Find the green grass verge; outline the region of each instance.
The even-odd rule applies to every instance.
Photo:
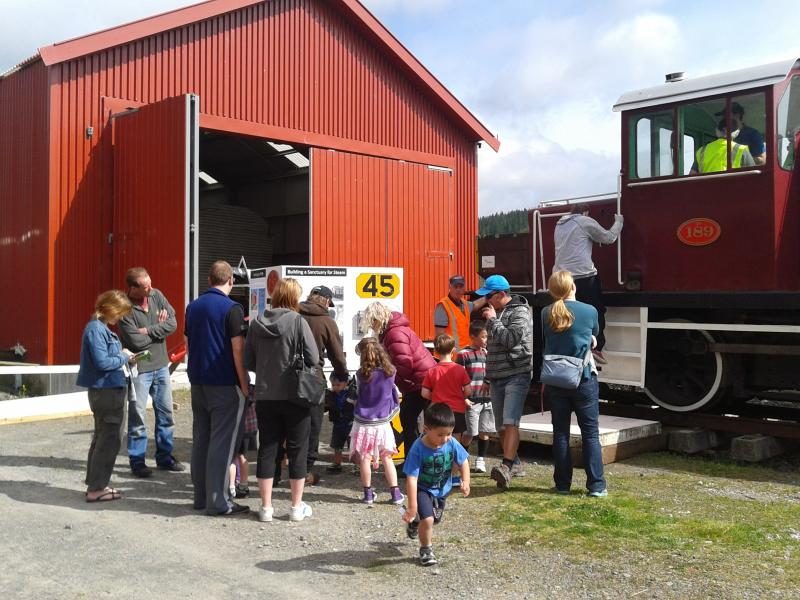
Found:
[[[800,492],[797,473],[782,473],[771,469],[657,453],[641,456],[619,467],[607,466],[610,494],[608,498],[591,499],[575,488],[570,496],[551,494],[551,472],[538,469],[527,478],[515,481],[510,490],[501,494],[491,494],[492,481],[476,482],[476,492],[492,506],[492,525],[503,532],[512,544],[543,545],[578,558],[621,559],[643,555],[679,571],[689,569],[727,577],[764,578],[765,583],[776,577],[786,584],[800,584]],[[576,483],[583,481],[582,473],[576,471]]]

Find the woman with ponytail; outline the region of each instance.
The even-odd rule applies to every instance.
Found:
[[[586,485],[590,497],[602,497],[607,495],[599,436],[599,390],[595,362],[590,359],[586,365],[577,389],[569,389],[552,386],[545,386],[545,396],[550,407],[553,429],[553,452],[555,491],[560,494],[569,494],[572,480],[572,465],[569,448],[570,424],[572,411],[576,415],[582,438],[583,462],[587,478]],[[542,311],[544,342],[544,355],[570,356],[583,360],[596,344],[596,336],[599,331],[598,312],[593,306],[575,300],[576,287],[571,274],[563,270],[552,274],[548,283],[548,289],[555,302]]]

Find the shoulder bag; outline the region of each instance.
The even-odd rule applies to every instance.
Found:
[[[295,393],[293,397],[289,399],[293,404],[303,407],[310,408],[319,406],[323,401],[323,393],[326,387],[320,368],[316,366],[306,366],[303,355],[303,342],[304,336],[302,326],[303,316],[297,315],[296,321],[294,358],[291,369],[296,380]]]
[[[542,358],[542,367],[540,377],[540,382],[545,385],[566,389],[577,389],[580,385],[584,370],[591,360],[591,340],[584,359],[569,356],[552,354],[544,354]],[[542,310],[542,321],[544,325],[545,314],[547,310]],[[542,332],[544,338],[544,327],[543,325]]]

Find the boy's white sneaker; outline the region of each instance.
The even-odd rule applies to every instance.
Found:
[[[289,520],[297,522],[305,519],[312,516],[313,512],[310,506],[304,502],[301,502],[300,505],[290,507]]]
[[[479,473],[485,473],[486,471],[485,459],[482,457],[477,457],[475,463],[475,471]]]
[[[258,513],[258,518],[260,522],[271,522],[273,519],[274,510],[272,506],[267,507],[261,506]]]

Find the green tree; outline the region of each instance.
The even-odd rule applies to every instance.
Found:
[[[528,224],[528,211],[523,209],[496,213],[479,218],[479,236],[483,237],[508,234],[513,234],[526,233],[529,231]]]

